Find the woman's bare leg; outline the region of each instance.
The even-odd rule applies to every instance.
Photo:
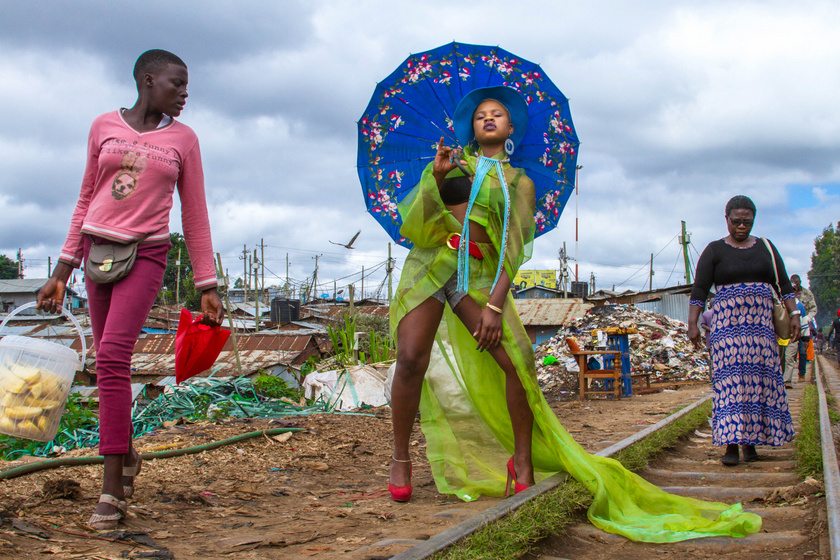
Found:
[[[514,434],[514,465],[517,476],[517,482],[528,485],[534,484],[533,468],[531,456],[532,436],[534,417],[527,400],[526,394],[515,367],[510,358],[501,345],[488,351],[504,372],[506,377],[506,400]],[[460,301],[453,311],[471,332],[475,331],[483,308],[468,295]]]
[[[409,442],[419,405],[423,379],[430,360],[430,355],[435,336],[442,317],[444,305],[434,298],[429,298],[403,317],[397,329],[397,359],[391,393],[392,420],[394,439],[394,458],[403,461],[409,460]],[[390,471],[390,483],[396,486],[406,486],[410,484],[410,472],[409,463],[392,461]]]

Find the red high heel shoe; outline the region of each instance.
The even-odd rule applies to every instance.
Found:
[[[388,488],[390,492],[392,500],[403,503],[410,501],[412,493],[412,485],[404,486],[395,486],[390,483],[390,478],[389,480]],[[409,463],[409,478],[412,474],[411,460],[398,460],[392,456],[391,460],[400,463]]]
[[[505,498],[509,497],[511,481],[513,481],[514,485],[514,494],[518,493],[530,487],[532,485],[521,484],[517,482],[515,469],[514,466],[514,457],[511,457],[507,464],[507,469],[508,473],[506,485],[505,490]]]

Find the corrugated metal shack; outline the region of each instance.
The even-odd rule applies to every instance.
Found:
[[[27,303],[36,301],[37,291],[47,282],[48,278],[31,278],[29,279],[0,279],[0,313],[7,313]],[[66,290],[67,298],[67,302],[71,310],[85,306],[85,300],[79,297],[77,293],[72,287],[68,286]],[[32,315],[36,315],[34,308],[29,310],[24,310],[21,314]]]
[[[577,298],[562,298],[558,299],[521,299],[514,300],[519,315],[532,342],[535,346],[554,337],[565,321],[575,318],[583,317],[588,309],[592,308],[593,304]]]

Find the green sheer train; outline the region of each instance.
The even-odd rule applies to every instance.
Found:
[[[512,297],[508,294],[504,306],[503,346],[516,367],[535,418],[532,455],[537,480],[563,470],[584,484],[595,496],[587,515],[595,527],[642,542],[672,542],[707,536],[745,536],[761,529],[761,517],[743,511],[741,506],[702,501],[669,494],[622,467],[617,461],[588,454],[565,430],[545,400],[537,382],[531,343],[518,317]],[[422,428],[427,440],[427,453],[438,490],[468,501],[483,495],[502,496],[506,480],[505,465],[513,450],[513,434],[505,399],[505,375],[488,353],[476,351],[476,341],[447,305],[423,387],[420,406]],[[404,223],[401,232],[415,244],[404,264],[398,291],[390,309],[392,334],[403,317],[439,289],[456,271],[457,253],[444,245],[450,232],[460,233],[462,227],[443,205],[429,167],[420,182],[399,207]],[[486,258],[471,260],[469,295],[481,305],[486,304],[498,261],[504,203],[498,179],[492,171],[483,185],[470,219],[485,226],[493,243],[478,243]],[[503,165],[512,203],[505,267],[511,279],[530,256],[534,230],[534,184],[518,169]],[[464,157],[472,167],[476,160],[469,150]]]

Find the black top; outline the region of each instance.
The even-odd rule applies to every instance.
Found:
[[[752,282],[761,282],[776,286],[776,279],[773,269],[771,256],[763,241],[757,237],[755,244],[748,248],[736,248],[721,240],[711,242],[705,249],[699,259],[695,275],[695,279],[690,300],[705,301],[713,284],[718,286]],[[785,269],[783,261],[776,248],[771,242],[776,264],[782,295],[793,293],[793,288]]]
[[[832,324],[831,329],[828,334],[828,338],[834,337],[833,342],[835,348],[840,348],[840,318],[838,318],[833,320]]]
[[[472,185],[470,179],[465,176],[462,175],[458,176],[445,178],[442,183],[439,190],[442,201],[447,205],[452,205],[461,204],[469,201],[470,194]]]

